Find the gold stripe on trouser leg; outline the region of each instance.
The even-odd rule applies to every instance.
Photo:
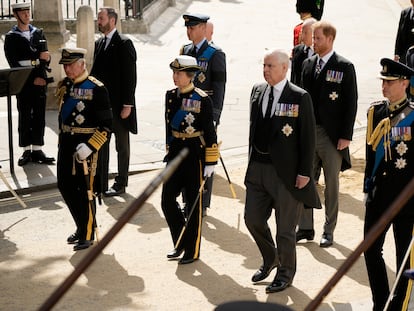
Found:
[[[199,252],[201,240],[202,220],[202,205],[203,189],[199,189],[200,191],[199,201],[198,206],[199,211],[198,215],[199,219],[198,221],[197,236],[196,242],[195,249],[194,257],[195,259],[199,257]],[[200,175],[199,173],[200,178],[200,182],[199,184],[201,185],[203,181],[203,177],[202,164],[200,160],[199,162],[199,167]]]
[[[88,197],[88,220],[87,227],[86,240],[91,240],[93,239],[92,232],[93,234],[94,218],[94,212],[93,207],[94,202],[93,193],[93,188],[94,176],[93,174],[89,174],[89,189],[87,189]]]
[[[402,308],[402,310],[407,310],[409,306],[412,307],[414,307],[414,301],[413,284],[413,280],[409,278],[408,282],[405,297]],[[410,261],[409,268],[412,269],[414,268],[414,246],[412,246],[410,252]],[[414,226],[413,229],[412,235],[414,235]]]

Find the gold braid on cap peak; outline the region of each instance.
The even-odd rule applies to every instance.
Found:
[[[391,125],[389,117],[387,117],[381,120],[372,132],[373,125],[372,127],[373,117],[373,111],[371,114],[371,108],[368,115],[367,139],[367,144],[372,146],[372,147],[375,152],[377,147],[380,142],[381,138],[383,138],[384,156],[385,161],[389,160],[388,159],[388,154],[391,161],[390,135]]]
[[[214,144],[210,147],[206,147],[205,150],[205,162],[208,163],[217,163],[217,162],[219,158],[219,149],[217,144]]]
[[[106,131],[102,131],[96,130],[93,135],[92,135],[88,141],[89,145],[90,144],[97,152],[107,140],[107,133]]]

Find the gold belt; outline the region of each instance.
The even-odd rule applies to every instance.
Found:
[[[81,134],[93,134],[96,130],[96,128],[87,128],[73,127],[66,125],[62,125],[61,129],[63,133]]]
[[[198,137],[202,136],[203,133],[200,131],[195,132],[191,134],[178,132],[176,131],[172,131],[172,135],[176,138],[182,138],[180,139],[191,138]]]

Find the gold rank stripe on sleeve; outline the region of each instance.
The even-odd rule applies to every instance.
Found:
[[[205,150],[205,159],[206,163],[214,163],[218,161],[219,157],[219,149],[217,144],[214,144],[210,147],[206,147]]]
[[[97,152],[107,140],[107,132],[105,131],[100,131],[96,130],[92,136],[88,141],[89,145],[90,144]]]

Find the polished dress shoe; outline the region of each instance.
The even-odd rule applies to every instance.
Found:
[[[322,237],[320,241],[320,247],[327,248],[325,247],[330,247],[333,243],[333,235],[328,233],[323,233]]]
[[[284,290],[291,285],[291,282],[288,282],[280,280],[275,279],[270,285],[266,287],[266,293],[272,293],[279,292]]]
[[[184,264],[188,264],[192,263],[197,260],[199,259],[197,258],[190,257],[186,258],[184,254],[184,257],[179,260],[178,263],[179,264],[183,265]]]
[[[79,236],[77,232],[76,232],[72,234],[67,238],[67,243],[70,244],[74,244],[78,242],[79,240]]]
[[[312,229],[299,229],[296,233],[296,242],[297,242],[301,240],[305,239],[308,241],[310,241],[314,239],[315,231]]]
[[[41,150],[33,150],[31,154],[31,161],[36,163],[45,164],[50,164],[54,162],[55,160],[55,158],[46,156],[45,153]]]
[[[179,250],[175,249],[173,250],[168,253],[167,254],[167,258],[172,259],[172,258],[176,258],[180,256],[184,250],[183,249]]]
[[[86,249],[93,245],[94,240],[79,240],[77,244],[74,245],[73,250],[76,251]]]
[[[24,151],[22,155],[18,160],[18,164],[19,166],[23,166],[29,162],[31,161],[31,152],[32,154],[31,150],[28,150]]]
[[[121,186],[121,185],[115,183],[113,186],[106,191],[105,191],[104,195],[108,197],[115,196],[125,193],[125,186]]]
[[[257,282],[261,281],[268,277],[271,272],[274,268],[278,267],[278,264],[273,264],[272,266],[268,267],[266,267],[263,265],[259,268],[252,277],[252,282],[256,283]]]

